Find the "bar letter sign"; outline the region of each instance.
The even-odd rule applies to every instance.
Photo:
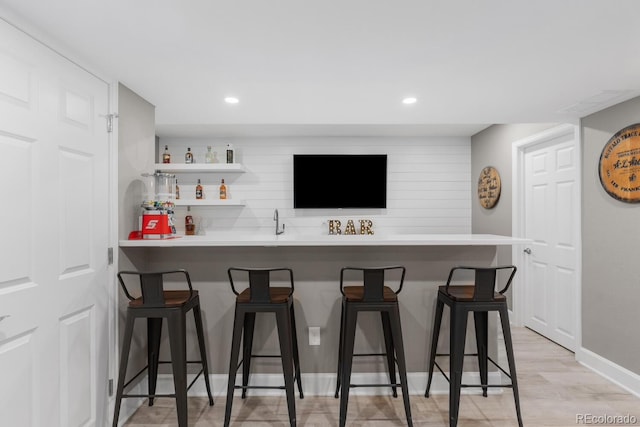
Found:
[[[617,132],[606,144],[600,156],[599,173],[600,182],[607,193],[614,198],[627,203],[640,203],[640,123],[629,126]]]

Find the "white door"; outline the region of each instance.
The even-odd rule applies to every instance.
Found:
[[[108,136],[103,115],[108,113],[109,85],[85,71],[0,19],[0,173],[2,189],[0,264],[0,379],[0,426],[47,427],[102,426],[107,419],[108,351],[107,297],[108,187]]]
[[[578,253],[580,208],[579,204],[578,171],[579,156],[576,148],[574,132],[556,136],[542,143],[526,148],[524,154],[524,197],[525,201],[524,216],[525,236],[534,242],[526,248],[527,275],[525,287],[524,320],[526,326],[536,331],[570,350],[575,351],[579,302],[578,281]]]

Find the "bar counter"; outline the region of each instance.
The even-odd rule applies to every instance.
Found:
[[[458,265],[493,265],[501,263],[499,253],[510,253],[512,245],[526,245],[530,240],[489,234],[336,235],[282,235],[218,233],[204,236],[188,236],[159,240],[120,240],[119,265],[148,271],[181,268],[189,270],[195,288],[199,290],[203,313],[210,369],[216,394],[225,393],[235,300],[228,281],[227,272],[228,267],[290,267],[294,271],[296,320],[305,395],[332,395],[335,385],[340,317],[339,271],[344,266],[404,265],[407,270],[404,287],[399,297],[407,366],[412,393],[423,394],[426,383],[426,371],[437,288],[445,282],[451,268]],[[356,351],[370,353],[381,349],[380,316],[363,312],[356,338]],[[278,352],[278,342],[273,319],[265,315],[256,325],[254,348],[261,354],[274,354]],[[387,372],[382,358],[361,358],[354,366],[354,382],[385,382],[376,377]],[[251,365],[257,381],[281,381],[281,368],[276,359],[258,359]],[[319,346],[308,345],[308,330],[309,326],[320,327],[322,341]],[[433,391],[446,392],[449,387],[434,376]],[[490,336],[491,347],[498,348],[495,333]],[[440,339],[441,350],[448,348],[448,339]],[[473,333],[468,333],[469,345],[474,345]],[[474,371],[474,360],[469,360],[468,370]],[[442,327],[447,328],[448,318],[446,314]],[[189,335],[188,342],[193,342],[194,333]],[[518,274],[513,285],[518,286]],[[492,319],[492,331],[497,326]],[[195,348],[189,347],[190,357]]]
[[[159,239],[120,240],[119,247],[203,247],[207,246],[238,247],[261,246],[268,247],[275,246],[435,246],[463,245],[476,246],[525,244],[530,241],[526,239],[487,234],[394,234],[386,235],[382,234],[366,235],[307,235],[285,234],[277,235],[226,233],[217,233],[212,235],[194,236],[176,236],[175,238]]]

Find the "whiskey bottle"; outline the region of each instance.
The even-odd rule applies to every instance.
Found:
[[[234,163],[234,150],[232,146],[233,145],[229,143],[226,147],[226,163],[230,164],[233,163]]]
[[[227,188],[224,182],[224,179],[222,179],[221,182],[221,184],[219,188],[219,195],[220,199],[227,199]]]
[[[165,164],[171,163],[171,156],[168,150],[168,146],[166,145],[165,144],[165,149],[162,155],[162,163]]]
[[[194,163],[194,158],[190,148],[189,147],[185,155],[185,162],[186,164],[190,164]]]
[[[204,198],[203,189],[200,179],[198,179],[195,193],[196,199],[202,199]]]
[[[180,199],[180,190],[178,185],[178,181],[176,179],[175,190],[175,196],[176,200]]]
[[[208,145],[207,150],[205,157],[205,163],[206,163],[210,164],[215,162],[214,154],[212,151],[212,147]]]

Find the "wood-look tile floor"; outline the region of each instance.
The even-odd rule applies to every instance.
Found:
[[[565,427],[589,424],[578,420],[580,415],[607,416],[634,416],[640,426],[640,399],[576,362],[574,354],[525,328],[512,328],[523,419],[525,427]],[[492,394],[485,398],[478,394],[462,394],[458,427],[510,427],[517,426],[513,396],[509,388],[502,393]],[[407,425],[401,396],[395,399],[390,396],[350,396],[347,426],[400,426]],[[251,396],[244,400],[237,396],[234,401],[231,425],[235,427],[289,426],[286,398]],[[338,426],[339,400],[332,397],[307,396],[303,399],[295,398],[298,426]],[[425,398],[420,395],[410,395],[414,426],[448,426],[448,394],[440,394]],[[153,407],[143,406],[125,423],[126,427],[164,427],[177,426],[174,400],[159,398]],[[206,398],[192,397],[189,401],[189,425],[194,427],[223,426],[225,404],[224,399],[218,397],[213,407],[208,407]]]

